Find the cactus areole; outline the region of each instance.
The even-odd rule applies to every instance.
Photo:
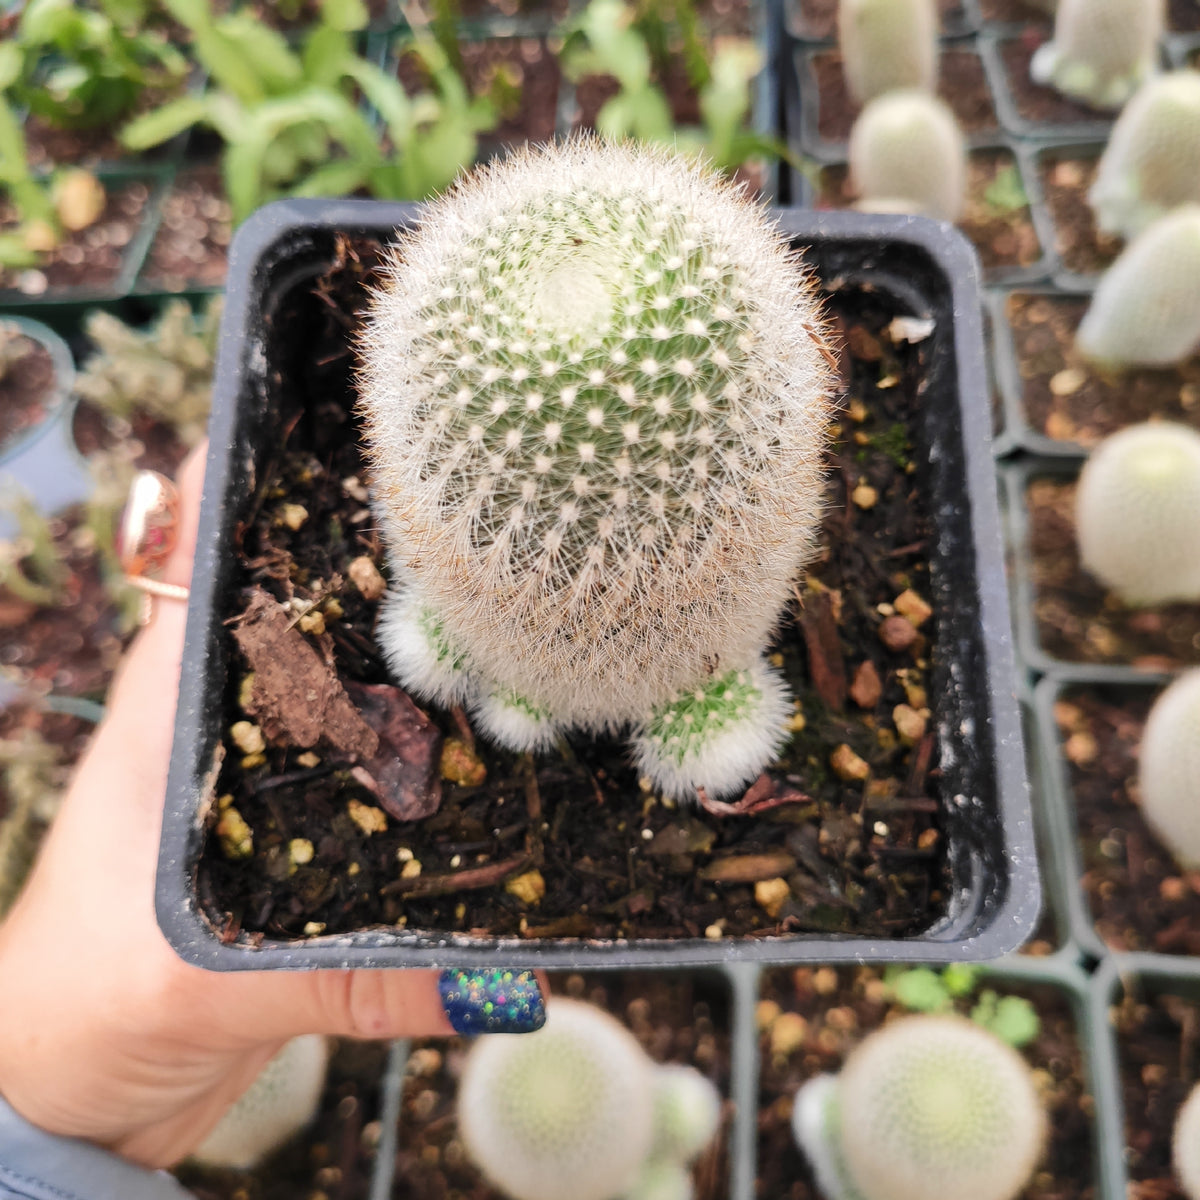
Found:
[[[564,730],[631,731],[640,768],[676,797],[730,793],[753,778],[780,748],[791,706],[784,683],[763,660],[764,648],[813,545],[819,521],[831,378],[822,350],[823,321],[813,282],[762,210],[717,175],[666,151],[583,139],[525,152],[477,172],[427,210],[418,229],[399,240],[360,339],[360,399],[373,475],[373,495],[393,574],[377,637],[401,683],[424,700],[468,704],[485,733],[515,750],[544,748]]]

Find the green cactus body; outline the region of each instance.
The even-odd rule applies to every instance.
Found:
[[[1120,113],[1102,157],[1088,197],[1100,230],[1130,238],[1179,205],[1200,202],[1200,71],[1182,70],[1156,77],[1143,85]]]
[[[1096,108],[1106,110],[1120,108],[1157,67],[1158,42],[1164,31],[1164,0],[1062,0],[1058,5],[1053,39],[1037,49],[1029,68],[1034,80]]]
[[[1110,366],[1168,366],[1186,359],[1200,342],[1200,203],[1181,206],[1152,224],[1129,244],[1101,278],[1076,336],[1076,347],[1088,359]]]
[[[852,98],[861,104],[892,90],[914,88],[932,92],[936,89],[938,70],[937,14],[933,0],[838,0],[838,36],[846,81]]]
[[[737,189],[667,151],[580,140],[515,156],[480,172],[430,209],[419,230],[403,240],[361,340],[361,404],[374,472],[376,503],[399,591],[388,608],[414,588],[463,668],[452,672],[405,668],[440,656],[391,643],[389,633],[420,634],[420,621],[383,616],[380,642],[404,684],[429,699],[471,702],[486,732],[515,749],[543,747],[561,728],[608,729],[651,721],[656,708],[705,684],[712,669],[758,672],[759,656],[813,542],[821,503],[821,470],[829,381],[818,343],[822,319],[810,283],[761,213]],[[755,776],[782,739],[779,705],[759,704],[768,754],[717,773],[722,790]],[[682,793],[715,781],[644,751],[647,772]]]
[[[1200,1200],[1200,1085],[1194,1085],[1178,1112],[1173,1134],[1172,1155],[1174,1171],[1184,1193],[1191,1200]]]
[[[910,90],[887,93],[871,101],[853,124],[849,144],[851,182],[860,197],[859,207],[877,211],[896,211],[920,213],[953,222],[960,217],[966,198],[967,168],[965,140],[951,110],[941,100],[923,91]]]
[[[1183,868],[1194,869],[1200,865],[1200,807],[1197,803],[1197,782],[1200,778],[1200,670],[1192,670],[1179,678],[1158,697],[1147,719],[1139,751],[1138,780],[1142,811],[1149,825]],[[1197,1135],[1193,1138],[1195,1162],[1200,1169],[1200,1118],[1199,1112],[1196,1119]]]

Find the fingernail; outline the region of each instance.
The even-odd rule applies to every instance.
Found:
[[[513,1033],[533,1032],[545,1023],[545,1009],[541,990],[533,972],[502,969],[445,969],[439,977],[439,991],[446,1014],[453,1028],[460,1034]]]

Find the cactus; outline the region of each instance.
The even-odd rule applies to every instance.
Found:
[[[1166,422],[1149,422],[1130,427],[1104,439],[1093,451],[1080,476],[1075,503],[1076,534],[1082,564],[1126,604],[1140,606],[1200,600],[1200,494],[1200,434],[1184,426]]]
[[[1172,1155],[1174,1170],[1183,1191],[1192,1200],[1200,1199],[1200,1085],[1194,1085],[1178,1112],[1173,1134]]]
[[[1200,777],[1200,668],[1183,674],[1156,699],[1144,728],[1139,753],[1138,783],[1142,813],[1155,834],[1185,869],[1200,867],[1200,809],[1197,805],[1197,781]],[[1196,1137],[1197,1162],[1200,1162],[1200,1137]]]
[[[1099,164],[1097,175],[1088,197],[1101,231],[1131,238],[1172,209],[1184,204],[1200,202],[1200,72],[1182,69],[1145,82],[1120,114]]]
[[[847,86],[853,98],[859,105],[892,90],[916,88],[932,93],[936,88],[938,69],[937,16],[934,0],[839,0],[837,21],[839,46],[842,55]]]
[[[715,1086],[696,1069],[688,1066],[672,1064],[657,1068],[655,1083],[653,1127],[654,1131],[651,1154],[652,1159],[684,1163],[693,1160],[711,1140],[719,1124],[721,1101]]]
[[[1076,336],[1076,347],[1084,357],[1106,366],[1170,366],[1191,355],[1200,339],[1200,204],[1188,204],[1159,219],[1131,242],[1101,278]]]
[[[675,796],[729,792],[756,775],[781,744],[790,708],[782,681],[762,662],[762,650],[814,541],[821,505],[821,452],[826,435],[829,374],[822,352],[822,316],[810,282],[773,229],[735,187],[666,150],[580,139],[519,154],[480,172],[428,209],[422,226],[400,244],[361,339],[360,393],[380,524],[389,548],[393,587],[377,634],[402,683],[427,700],[471,703],[485,732],[514,750],[546,747],[566,728],[614,731],[632,722],[641,770]]]
[[[1040,1155],[1045,1136],[1045,1117],[1027,1064],[1016,1051],[972,1022],[956,1016],[924,1015],[903,1017],[872,1033],[852,1052],[838,1077],[818,1076],[800,1089],[793,1108],[793,1129],[800,1148],[809,1157],[826,1200],[1009,1200],[1025,1185]]]
[[[241,1169],[251,1169],[311,1122],[316,1114],[325,1079],[329,1055],[329,1041],[319,1034],[292,1038],[268,1063],[191,1156],[194,1161],[203,1165]]]
[[[1029,68],[1034,80],[1093,107],[1105,110],[1120,108],[1157,67],[1158,42],[1164,31],[1164,0],[1061,0],[1057,9],[1053,39],[1037,49]]]
[[[953,222],[960,216],[966,199],[967,169],[965,140],[951,110],[940,99],[919,90],[903,90],[883,95],[869,102],[852,126],[849,143],[850,181],[860,197],[859,207],[880,211],[916,212]]]

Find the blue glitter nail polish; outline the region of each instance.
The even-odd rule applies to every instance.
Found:
[[[545,1022],[545,1009],[539,984],[532,971],[518,971],[507,969],[476,970],[452,968],[442,971],[439,980],[439,991],[446,1014],[456,1032],[468,1035],[492,1033],[527,1033],[540,1028]]]

